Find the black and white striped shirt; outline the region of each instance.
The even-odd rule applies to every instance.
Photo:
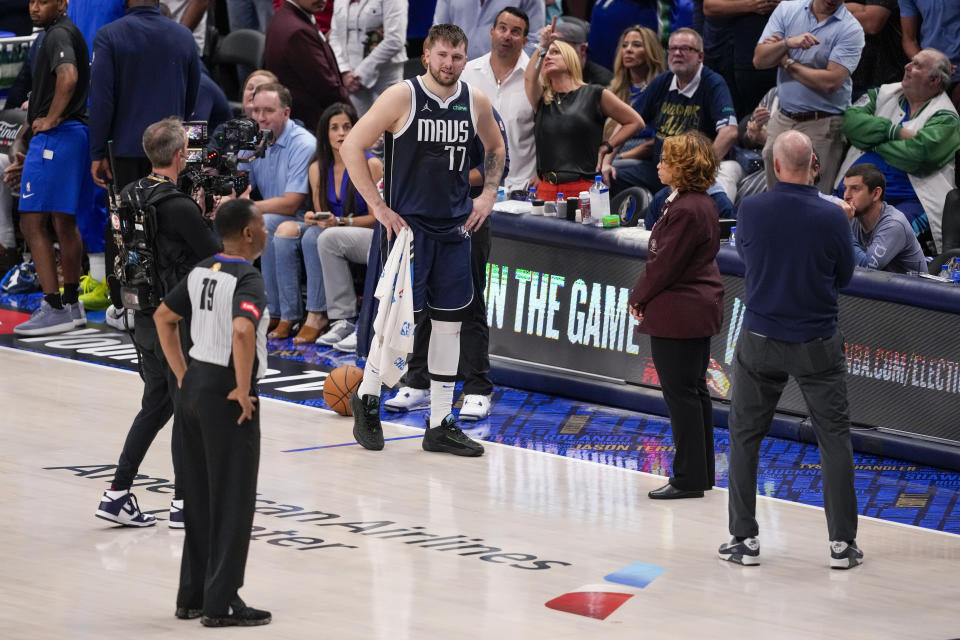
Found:
[[[192,359],[233,369],[232,352],[233,318],[246,317],[256,325],[256,360],[254,364],[254,378],[259,379],[264,376],[267,364],[266,331],[270,319],[266,306],[265,283],[259,272],[245,260],[227,257],[219,253],[200,262],[164,299],[165,304],[176,313],[190,318],[190,334],[193,345],[189,353]]]

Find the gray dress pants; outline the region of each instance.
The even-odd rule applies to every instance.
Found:
[[[777,403],[790,375],[794,377],[807,404],[818,441],[821,463],[824,505],[830,540],[848,541],[856,538],[858,517],[845,377],[846,363],[843,338],[839,331],[829,338],[802,343],[783,342],[745,330],[740,336],[736,349],[729,427],[730,437],[729,472],[729,529],[732,536],[751,537],[758,535],[758,525],[755,517],[759,450],[763,439],[769,431]]]

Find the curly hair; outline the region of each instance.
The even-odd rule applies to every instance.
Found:
[[[698,131],[690,131],[664,140],[660,161],[668,165],[673,176],[673,187],[682,192],[686,191],[705,192],[715,181],[719,164],[711,142],[707,137]]]

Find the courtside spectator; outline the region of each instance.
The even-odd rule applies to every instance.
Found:
[[[268,235],[267,246],[261,258],[261,268],[266,285],[267,299],[271,317],[271,331],[282,329],[275,337],[288,337],[295,323],[299,319],[297,307],[281,308],[274,234],[284,221],[303,221],[309,191],[308,166],[316,148],[316,140],[312,134],[290,118],[292,96],[285,86],[276,82],[258,86],[254,95],[253,116],[260,128],[271,130],[274,143],[267,149],[264,157],[253,160],[250,164],[250,187],[258,191],[262,199],[255,203],[263,213]],[[300,237],[295,229],[290,237]]]
[[[828,193],[836,177],[843,153],[842,114],[850,105],[852,86],[851,74],[857,68],[864,45],[864,32],[859,23],[839,0],[795,0],[781,3],[774,11],[756,47],[753,62],[757,70],[780,67],[777,77],[780,108],[769,120],[767,141],[763,151],[768,190],[776,183],[772,157],[772,145],[778,135],[787,130],[801,131],[807,135],[821,158],[822,168],[821,191]]]
[[[650,147],[648,157],[617,159],[613,164],[616,173],[615,192],[631,186],[641,186],[655,193],[663,188],[656,171],[664,139],[691,130],[699,130],[711,139],[720,164],[717,180],[731,201],[735,198],[737,182],[742,172],[737,162],[724,160],[737,137],[737,122],[732,99],[723,78],[703,65],[703,40],[694,30],[683,28],[671,35],[668,50],[668,70],[656,77],[634,107],[655,132],[654,144]]]
[[[251,73],[244,82],[241,96],[243,115],[247,117],[253,117],[253,102],[256,89],[263,84],[278,83],[276,75],[271,72],[264,69],[259,69]]]
[[[402,79],[403,64],[407,59],[405,48],[407,26],[408,0],[380,0],[358,3],[351,0],[334,0],[333,13],[328,39],[336,57],[344,85],[350,94],[351,101],[361,117],[386,88]]]
[[[639,99],[641,93],[646,89],[656,76],[666,70],[666,58],[664,50],[653,31],[640,25],[634,25],[625,29],[620,36],[613,68],[613,77],[608,88],[620,99],[632,105]]]
[[[474,0],[437,0],[433,21],[433,25],[442,24],[454,24],[460,26],[465,32],[468,39],[467,57],[472,60],[490,52],[489,32],[494,26],[496,17],[508,6],[516,6],[528,16],[531,29],[524,49],[527,54],[531,54],[538,40],[540,29],[546,24],[544,0],[485,0],[481,2]]]
[[[535,112],[535,132],[537,148],[537,169],[540,179],[536,197],[546,200],[556,200],[556,193],[573,194],[590,188],[597,173],[602,173],[608,181],[612,170],[610,164],[618,148],[638,130],[643,127],[643,121],[634,110],[602,86],[585,84],[582,80],[579,58],[572,46],[560,40],[551,25],[541,31],[540,42],[525,71],[525,88],[528,99]],[[603,129],[607,118],[612,118],[621,125],[609,140],[603,140]]]
[[[950,86],[947,90],[955,106],[960,110],[960,4],[954,0],[899,0],[901,17],[903,49],[908,58],[912,58],[921,48],[931,48],[940,51],[946,55],[954,66]]]
[[[907,216],[927,255],[936,255],[942,244],[942,222],[944,201],[947,193],[954,188],[954,157],[960,146],[960,116],[946,93],[951,71],[950,61],[940,51],[925,49],[915,54],[904,70],[902,82],[871,89],[858,104],[846,110],[843,119],[843,134],[852,143],[841,168],[841,173],[854,164],[867,163],[877,166],[884,175],[886,183],[885,200]]]
[[[321,261],[317,248],[320,235],[339,226],[353,226],[360,217],[372,227],[373,217],[367,215],[367,203],[356,194],[339,153],[340,146],[358,119],[355,109],[347,103],[335,103],[326,109],[321,116],[316,132],[317,145],[313,160],[308,167],[310,190],[313,196],[311,209],[305,212],[303,221],[284,220],[277,229],[274,240],[281,311],[283,317],[303,319],[300,329],[293,341],[297,344],[314,342],[328,327],[327,305]],[[368,155],[368,163],[372,175],[378,182],[382,174],[382,162]],[[274,332],[275,337],[282,338],[290,331],[283,328],[283,320]],[[306,288],[306,316],[303,315],[302,284],[305,280]],[[305,277],[301,277],[301,263],[305,268]]]
[[[489,35],[491,42],[491,52],[468,62],[461,76],[464,81],[481,89],[490,99],[495,113],[499,113],[506,130],[507,155],[512,162],[513,169],[504,175],[504,186],[508,193],[512,190],[525,190],[536,181],[536,148],[534,132],[534,111],[527,98],[524,87],[524,74],[529,58],[523,51],[529,29],[529,17],[516,7],[508,7],[499,13]]]
[[[846,210],[853,234],[855,261],[857,266],[900,273],[915,272],[926,272],[926,260],[911,226],[902,213],[884,201],[886,183],[882,173],[872,164],[857,164],[846,171],[843,178],[845,190],[844,200],[849,206]]]
[[[629,26],[621,35],[614,63],[614,76],[608,88],[619,98],[632,106],[636,106],[645,91],[654,78],[666,69],[666,55],[655,33],[648,28],[638,25]],[[617,157],[627,159],[639,159],[649,155],[654,142],[652,129],[644,129],[626,141]],[[605,139],[612,135],[616,123],[608,120],[605,129]]]
[[[332,347],[338,351],[355,352],[357,345],[357,299],[350,264],[366,264],[373,237],[374,216],[370,214],[366,202],[353,185],[340,153],[340,148],[346,135],[357,121],[357,114],[345,104],[329,107],[321,120],[330,123],[317,129],[317,151],[309,167],[309,173],[313,210],[306,213],[308,219],[322,212],[332,213],[334,217],[317,221],[325,227],[322,233],[306,233],[302,244],[305,257],[311,249],[315,254],[308,259],[308,294],[307,310],[310,310],[310,278],[322,278],[320,293],[324,298],[326,314],[319,318],[312,312],[294,342],[306,342],[313,338],[318,345]],[[367,152],[367,166],[373,180],[379,181],[383,174],[383,163]],[[321,330],[308,331],[311,325]],[[308,243],[307,236],[312,237],[312,245]],[[311,268],[310,259],[316,265]]]
[[[334,102],[349,102],[349,94],[344,85],[334,52],[318,29],[314,14],[324,7],[326,0],[287,0],[277,10],[267,31],[264,55],[264,66],[278,77],[280,83],[288,89],[293,99],[291,115],[302,122],[308,133],[315,129],[321,112]]]

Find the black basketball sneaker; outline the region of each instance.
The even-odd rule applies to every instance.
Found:
[[[448,414],[438,427],[430,428],[428,421],[421,447],[426,451],[437,452],[445,452],[461,456],[474,457],[481,456],[484,452],[483,446],[467,437],[456,425],[456,420],[452,414]]]
[[[350,405],[354,419],[353,436],[360,445],[369,450],[381,450],[385,447],[380,417],[380,397],[375,395],[366,395],[361,399],[355,392],[350,399]]]

